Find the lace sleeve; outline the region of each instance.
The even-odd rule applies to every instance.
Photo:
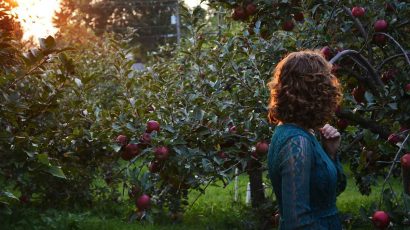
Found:
[[[315,220],[312,216],[310,204],[310,178],[312,159],[312,154],[313,150],[311,144],[307,138],[302,136],[296,136],[289,139],[279,152],[280,156],[282,156],[281,167],[280,166],[282,181],[282,198],[283,210],[282,217],[283,229],[318,229],[315,226]]]
[[[337,196],[341,194],[345,189],[347,184],[346,176],[343,170],[343,168],[339,158],[339,156],[337,156],[335,161],[334,159],[333,161],[337,170]]]

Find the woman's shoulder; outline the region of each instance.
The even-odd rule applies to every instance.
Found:
[[[276,126],[272,137],[272,141],[283,143],[292,138],[299,137],[310,139],[313,136],[308,131],[296,125],[292,124],[286,124],[283,124]]]
[[[299,142],[300,143],[304,143],[310,145],[309,143],[312,143],[312,134],[311,134],[306,130],[295,125],[289,124],[282,124],[277,126],[276,126],[271,140],[272,152],[278,152],[287,145],[291,144],[293,146],[297,146]]]

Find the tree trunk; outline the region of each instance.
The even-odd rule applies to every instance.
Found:
[[[251,195],[251,199],[252,207],[255,208],[262,207],[260,206],[266,202],[266,200],[264,192],[263,180],[261,163],[258,160],[252,159],[248,161],[248,168],[247,172],[249,176]]]

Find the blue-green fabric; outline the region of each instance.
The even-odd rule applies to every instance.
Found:
[[[283,124],[276,127],[274,131],[269,149],[268,160],[268,171],[279,206],[279,211],[281,215],[279,229],[283,230],[293,229],[336,230],[342,229],[336,206],[336,197],[346,188],[346,177],[344,173],[339,159],[333,160],[328,156],[315,136],[306,130],[293,124]]]

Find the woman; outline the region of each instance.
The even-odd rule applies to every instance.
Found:
[[[346,179],[336,151],[340,144],[340,133],[333,127],[325,123],[331,119],[341,99],[341,89],[336,77],[331,74],[332,65],[325,60],[320,54],[312,51],[293,52],[283,59],[276,67],[272,80],[268,83],[271,93],[269,108],[269,121],[277,125],[274,131],[269,149],[268,162],[269,174],[279,206],[280,220],[279,229],[294,229],[337,230],[342,229],[336,206],[336,196],[346,188]],[[321,144],[317,139],[315,135],[320,136]]]

